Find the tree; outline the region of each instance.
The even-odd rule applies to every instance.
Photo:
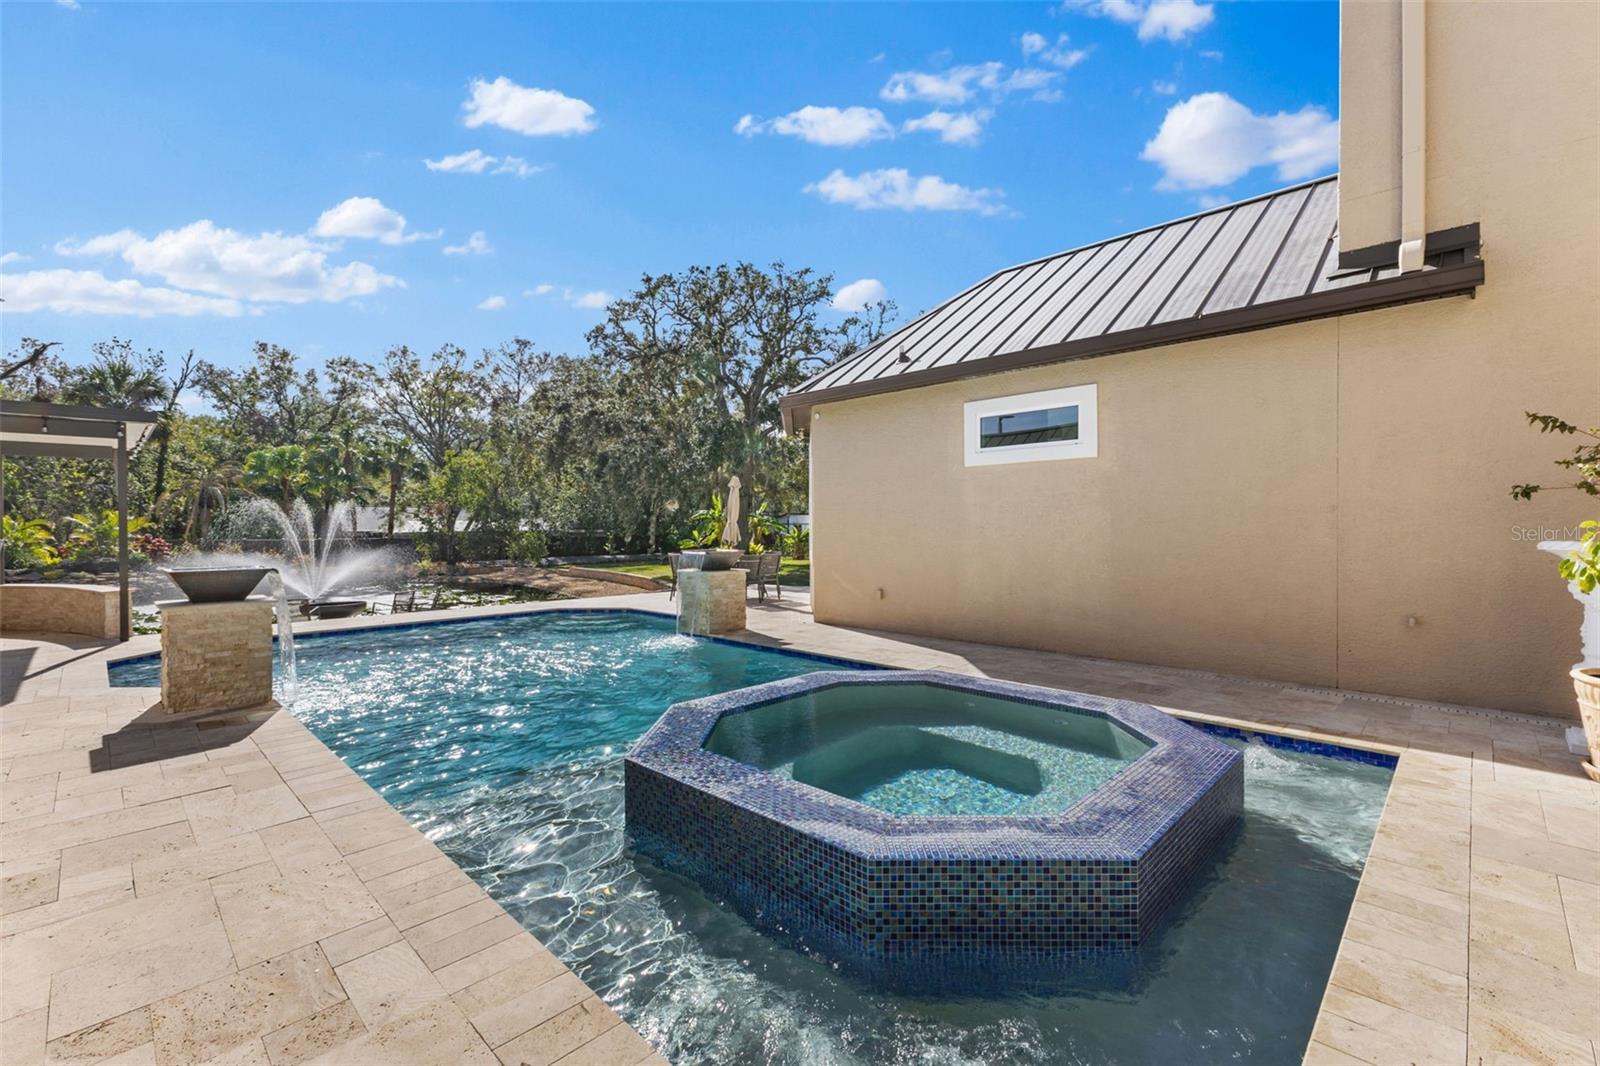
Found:
[[[381,476],[387,484],[388,494],[387,537],[393,538],[399,497],[410,478],[423,476],[427,469],[417,458],[409,443],[404,438],[389,438],[379,442],[373,450],[373,456]]]
[[[196,369],[197,388],[209,398],[242,450],[264,446],[302,444],[347,422],[356,422],[366,416],[360,405],[362,393],[362,367],[351,359],[330,359],[326,366],[329,387],[325,393],[316,370],[299,370],[296,354],[278,345],[258,341],[254,348],[254,364],[242,370],[230,370],[202,362]]]
[[[880,335],[894,309],[885,303],[831,325],[820,314],[832,295],[832,277],[806,269],[792,270],[779,261],[766,270],[741,262],[732,266],[692,267],[678,274],[643,277],[639,290],[609,305],[605,322],[589,333],[590,351],[636,378],[639,387],[687,397],[711,436],[712,481],[734,472],[742,479],[741,535],[746,543],[752,501],[775,486],[776,460],[787,451],[782,442],[778,399],[813,373]]]
[[[411,441],[433,468],[442,468],[453,451],[478,447],[484,439],[489,385],[479,367],[468,366],[466,351],[448,343],[435,351],[427,365],[406,346],[399,346],[386,353],[382,368],[367,375],[379,422],[392,433]]]
[[[464,514],[468,516],[467,527],[471,528],[474,514],[487,498],[493,475],[492,466],[483,454],[475,451],[464,451],[449,455],[444,463],[434,469],[423,479],[412,486],[412,501],[426,528],[441,539],[445,547],[445,562],[455,563],[457,555],[457,525]]]
[[[348,500],[359,504],[370,502],[372,495],[372,479],[378,472],[377,461],[371,448],[352,426],[345,425],[331,433],[321,435],[310,443],[305,456],[303,494],[316,505],[319,525],[335,504]]]
[[[285,513],[289,512],[296,496],[306,481],[306,450],[298,445],[281,445],[251,451],[246,457],[243,469],[243,476],[246,486],[255,492],[274,495]]]

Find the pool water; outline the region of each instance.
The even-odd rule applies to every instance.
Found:
[[[888,994],[858,983],[826,962],[761,934],[689,883],[634,859],[623,850],[622,754],[671,702],[837,665],[673,635],[671,622],[610,611],[556,612],[302,640],[297,716],[421,828],[670,1059],[677,1063],[900,1064],[1300,1062],[1388,785],[1388,769],[1250,744],[1246,752],[1246,807],[1241,831],[1140,963],[1136,979],[1101,982],[1095,973],[1048,993],[932,1000]],[[152,684],[147,662],[113,669],[114,684]]]
[[[1152,746],[1108,718],[1067,712],[925,683],[866,687],[840,686],[791,697],[722,717],[706,740],[706,749],[896,815],[1028,815],[1061,813],[1130,764]]]

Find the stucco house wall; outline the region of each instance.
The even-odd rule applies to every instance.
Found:
[[[1526,409],[1600,425],[1600,7],[1591,4],[1429,4],[1429,230],[1480,222],[1487,279],[1476,294],[818,405],[811,413],[814,614],[823,622],[1183,666],[1573,717],[1567,667],[1578,658],[1578,609],[1533,541],[1593,515],[1588,496],[1548,492],[1525,504],[1508,496],[1513,482],[1557,479],[1550,461],[1570,446],[1526,425]],[[1352,26],[1379,22],[1367,4],[1345,4],[1342,207],[1342,246],[1377,244],[1398,236],[1398,193],[1390,211],[1387,166],[1361,162],[1396,150],[1384,69],[1352,41]],[[1098,385],[1099,457],[993,466],[964,466],[963,402],[1085,383]]]

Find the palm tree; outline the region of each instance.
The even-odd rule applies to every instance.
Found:
[[[169,398],[168,386],[156,366],[135,361],[128,347],[99,345],[94,363],[75,372],[64,389],[64,396],[70,402],[99,406],[147,410]]]
[[[399,495],[408,480],[424,473],[424,468],[408,442],[401,438],[390,438],[380,443],[372,453],[380,474],[387,477],[388,489],[388,506],[387,537],[393,538]]]
[[[343,500],[349,500],[359,504],[369,502],[372,496],[371,478],[377,471],[372,452],[353,426],[345,425],[331,433],[319,436],[306,452],[304,494],[317,503],[319,526],[334,505]]]
[[[290,510],[296,493],[306,482],[306,450],[298,445],[283,445],[251,451],[246,457],[243,472],[245,484],[254,491],[275,494],[285,514]]]

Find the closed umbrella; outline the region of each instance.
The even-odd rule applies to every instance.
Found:
[[[735,548],[740,546],[741,540],[739,528],[741,479],[734,475],[729,481],[729,491],[725,511],[725,522],[721,535],[721,542],[724,547]]]

